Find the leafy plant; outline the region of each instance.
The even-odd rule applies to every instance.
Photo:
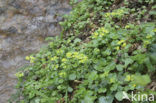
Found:
[[[156,31],[155,23],[149,22],[143,23],[145,22],[136,23],[134,21],[128,21],[121,23],[128,18],[126,17],[132,17],[136,14],[145,15],[143,14],[147,11],[145,10],[140,13],[130,6],[131,2],[124,0],[125,6],[110,10],[114,4],[114,0],[84,0],[77,4],[74,8],[70,15],[65,15],[66,20],[60,24],[63,26],[63,33],[67,34],[66,38],[62,39],[58,37],[48,38],[49,42],[48,46],[40,50],[40,52],[34,55],[28,56],[26,58],[31,64],[22,71],[18,72],[16,75],[19,81],[17,87],[22,95],[23,99],[18,99],[15,101],[22,103],[111,103],[121,101],[126,98],[122,98],[124,94],[128,95],[132,91],[139,91],[141,92],[145,91],[145,87],[152,81],[150,77],[152,76],[155,71],[156,65],[154,55],[155,57],[155,47],[156,37],[155,33]],[[139,1],[138,3],[142,5],[148,5],[153,3],[152,1],[146,2]],[[95,21],[98,17],[99,21]],[[131,16],[132,11],[134,15]],[[140,16],[139,20],[143,18]]]

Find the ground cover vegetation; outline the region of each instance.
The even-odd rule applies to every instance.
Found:
[[[60,23],[62,30],[60,36],[45,39],[50,42],[47,47],[43,48],[37,53],[26,57],[26,60],[30,61],[31,64],[21,68],[19,72],[15,75],[18,77],[17,92],[13,97],[13,100],[20,103],[152,103],[147,101],[143,102],[127,100],[123,98],[125,94],[130,97],[131,91],[148,94],[152,93],[155,94],[156,85],[152,85],[156,83],[156,34],[156,27],[155,23],[156,15],[156,2],[153,0],[84,0],[80,2],[73,0],[71,2],[73,9],[70,14],[64,16],[65,20]]]

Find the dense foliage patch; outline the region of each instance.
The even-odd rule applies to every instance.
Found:
[[[124,26],[129,23],[133,24],[139,24],[142,22],[151,22],[151,21],[155,22],[156,18],[156,14],[155,12],[156,8],[155,1],[153,0],[82,0],[81,2],[77,4],[77,3],[73,2],[73,9],[70,14],[71,15],[65,15],[65,21],[60,23],[63,28],[62,34],[67,35],[79,35],[79,37],[82,36],[82,39],[85,38],[85,35],[89,35],[99,27],[104,26],[106,23],[106,21],[113,25],[114,24],[121,25],[119,26]],[[77,0],[73,0],[71,1],[75,1]]]
[[[50,41],[46,48],[41,49],[39,53],[26,57],[26,60],[30,61],[31,65],[24,67],[24,69],[16,74],[19,80],[17,87],[19,92],[15,95],[17,98],[16,102],[25,103],[118,103],[132,101],[123,101],[124,94],[130,97],[131,91],[143,93],[146,92],[147,94],[152,92],[154,94],[155,92],[145,87],[152,81],[156,70],[156,27],[154,21],[152,21],[155,16],[153,12],[155,5],[154,1],[150,0],[126,1],[118,0],[119,2],[112,0],[84,0],[77,4],[72,3],[74,8],[70,15],[66,17],[65,21],[60,24],[63,26],[63,33],[67,35],[64,39],[58,37],[46,39]],[[151,5],[151,7],[147,9],[145,5]],[[147,12],[147,17],[144,16]]]

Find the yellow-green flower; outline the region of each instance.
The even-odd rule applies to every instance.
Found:
[[[59,75],[61,77],[65,77],[66,75],[66,73],[64,72],[60,72]]]
[[[143,42],[146,44],[144,45],[147,45],[151,43],[147,40]]]
[[[109,72],[107,71],[105,72],[99,76],[101,77],[99,78],[104,78],[108,76]]]
[[[30,57],[30,63],[34,63],[35,59],[35,57],[31,56]]]
[[[81,63],[85,63],[88,59],[89,58],[85,57],[81,59],[80,62]]]
[[[122,47],[125,47],[126,45],[126,43],[123,43]]]
[[[109,31],[103,27],[99,29],[101,30],[101,31],[105,33],[109,33]]]
[[[30,63],[34,63],[34,60],[30,60]]]
[[[100,35],[96,32],[94,32],[94,36],[97,36]]]
[[[107,13],[106,12],[105,17],[110,17],[111,15],[111,13]]]
[[[147,35],[146,38],[148,39],[152,38],[152,35]]]
[[[58,59],[58,57],[56,56],[53,57],[49,60],[54,61]]]
[[[55,68],[58,69],[59,67],[58,63],[56,66],[55,64]]]
[[[107,77],[109,73],[110,72],[106,72],[102,74],[101,73],[100,77],[103,78]]]
[[[117,42],[118,45],[119,43],[119,45],[123,43],[124,41],[125,43],[125,40],[121,40]]]
[[[146,46],[150,44],[150,41],[146,40],[144,42],[144,48],[148,47]]]
[[[103,27],[99,28],[96,32],[94,32],[92,37],[93,39],[98,37],[102,37],[108,33],[109,33],[109,31]]]
[[[70,52],[69,52],[66,54],[67,58],[71,58],[72,57],[72,53]]]
[[[121,48],[118,46],[117,45],[116,50],[119,50]]]
[[[118,13],[112,12],[111,15],[114,16]]]
[[[63,50],[59,49],[55,52],[58,54],[62,54],[63,52]]]
[[[75,55],[72,57],[79,59],[81,59],[80,55]]]
[[[132,79],[130,75],[127,75],[125,79],[125,81],[131,81]]]
[[[62,62],[66,62],[67,60],[68,59],[64,58],[63,57]]]
[[[109,17],[113,16],[111,17],[116,16],[120,16],[124,14],[124,10],[120,9],[117,10],[109,13],[105,13],[105,17],[107,18],[111,18]]]
[[[70,43],[72,41],[69,39],[68,38],[67,43]]]
[[[88,60],[88,57],[86,56],[83,57],[84,60]]]
[[[23,72],[19,72],[15,74],[17,78],[18,77],[19,78],[24,76],[24,73]]]
[[[96,32],[94,32],[92,37],[93,39],[98,37],[100,35]]]
[[[89,58],[85,55],[78,52],[70,52],[66,54],[67,58],[74,58],[78,60],[79,60],[80,63],[85,63],[88,59]],[[62,61],[67,61],[64,59],[62,59]]]
[[[81,61],[80,59],[80,63],[84,63],[86,61],[82,59]]]
[[[74,52],[73,55],[78,55],[79,53],[78,52]]]
[[[35,60],[35,57],[31,56],[30,55],[30,59]]]
[[[25,57],[26,60],[30,60],[30,57],[28,56]]]
[[[154,27],[153,32],[156,32],[156,28],[155,29]]]
[[[131,27],[128,25],[125,26],[126,30],[127,29]]]
[[[136,84],[133,84],[134,89],[136,86]]]
[[[54,61],[54,58],[49,59],[52,61]]]
[[[112,15],[115,16],[119,16],[124,14],[124,10],[120,9],[119,9],[116,11],[112,12]]]
[[[106,34],[104,33],[99,34],[102,36],[103,36]]]
[[[120,13],[124,13],[124,10],[120,9],[117,11]]]

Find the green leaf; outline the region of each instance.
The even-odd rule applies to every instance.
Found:
[[[156,13],[153,9],[153,11],[150,11],[149,14],[152,15],[156,15]]]
[[[77,43],[81,42],[81,39],[77,38],[74,40],[74,43]]]
[[[120,64],[116,66],[117,70],[119,71],[123,71],[123,65]]]
[[[156,44],[152,44],[150,50],[152,53],[156,53]]]
[[[93,98],[89,96],[85,96],[84,101],[84,103],[93,103]]]
[[[118,101],[122,101],[124,96],[122,91],[118,92],[115,94],[115,96]]]
[[[105,97],[103,96],[99,98],[99,103],[112,103],[114,98],[111,96],[107,96]]]
[[[73,90],[73,88],[69,87],[68,88],[68,92],[72,92]]]
[[[61,79],[57,82],[62,83],[63,83],[63,79]]]
[[[90,75],[88,76],[89,78],[88,77],[89,82],[91,82],[96,79],[98,78],[97,71],[93,71],[87,75]]]
[[[116,91],[118,87],[118,86],[117,82],[116,84],[113,84],[110,89],[112,91]]]
[[[155,53],[151,53],[150,56],[151,61],[152,59],[152,63],[156,65],[156,51]]]
[[[38,98],[36,98],[35,101],[35,103],[40,103],[40,99]]]
[[[114,62],[111,63],[105,68],[110,71],[115,69],[116,65]]]
[[[134,81],[131,83],[137,84],[135,85],[146,86],[149,82],[150,84],[151,80],[149,76],[150,75],[143,75],[135,74],[137,75],[133,75]]]
[[[99,90],[98,88],[98,93],[104,93],[108,90],[105,88],[100,88]]]
[[[130,58],[128,58],[124,60],[125,64],[125,66],[127,66],[132,63],[133,63],[133,60]]]
[[[69,80],[75,80],[76,79],[76,75],[74,74],[70,74],[69,76]]]
[[[149,72],[155,71],[156,68],[155,67],[154,68],[152,64],[153,60],[152,59],[152,63],[149,58],[146,58],[145,60],[145,64],[147,67]],[[151,56],[151,58],[152,58],[152,57]],[[154,56],[154,58],[155,58],[155,57]]]

